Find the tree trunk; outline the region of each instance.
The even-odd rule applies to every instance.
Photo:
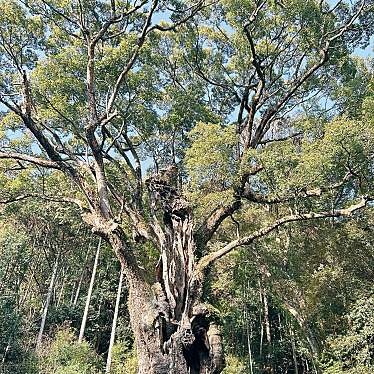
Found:
[[[252,356],[251,339],[251,334],[252,336],[251,330],[249,325],[250,323],[248,317],[246,322],[247,336],[247,345],[249,357],[250,370],[250,374],[253,374],[253,360]]]
[[[224,366],[221,332],[209,313],[210,308],[201,303],[204,274],[195,265],[196,246],[193,229],[194,225],[189,205],[178,193],[176,180],[168,170],[164,175],[151,177],[144,182],[150,193],[149,225],[152,231],[150,235],[136,235],[144,231],[141,222],[134,232],[133,241],[130,241],[120,225],[94,213],[85,213],[83,217],[111,246],[119,259],[129,288],[128,307],[138,358],[138,374],[219,374]],[[134,247],[141,238],[149,239],[160,252],[159,260],[155,268],[154,277],[144,270],[134,254]],[[199,241],[199,249],[204,246]]]
[[[268,299],[267,294],[267,290],[265,286],[262,286],[262,290],[263,314],[263,322],[265,326],[266,343],[266,372],[274,373],[273,360],[272,344],[271,329],[269,315]],[[263,281],[262,284],[264,283]]]
[[[218,326],[209,320],[208,310],[202,306],[196,307],[188,319],[171,321],[159,312],[164,309],[163,305],[160,309],[157,285],[145,286],[141,281],[140,285],[137,280],[129,280],[129,300],[128,304],[131,322],[135,340],[138,358],[138,374],[219,374],[224,367],[222,345],[222,341]]]
[[[77,305],[81,288],[86,270],[87,265],[90,252],[91,248],[91,243],[86,253],[85,259],[82,271],[80,275],[79,280],[77,283],[77,287],[75,291],[75,297],[74,295],[73,297],[74,293],[72,293],[71,302],[74,304],[72,305]],[[73,299],[74,297],[74,301]]]
[[[291,324],[289,330],[289,331],[291,339],[292,354],[293,358],[294,366],[294,372],[295,374],[299,374],[297,357],[295,339],[294,332]]]
[[[90,284],[89,286],[85,308],[81,324],[78,342],[81,343],[83,339],[85,328],[87,320],[89,307],[91,299],[96,273],[99,257],[101,245],[101,241],[102,239],[100,237],[95,257],[94,264],[92,272]]]
[[[314,364],[316,373],[321,374],[323,370],[319,366],[316,360],[317,360],[320,354],[319,345],[317,340],[312,330],[308,325],[307,321],[305,319],[298,310],[287,301],[288,300],[283,299],[283,304],[290,314],[294,317],[306,339],[308,343],[312,357],[313,363]]]
[[[153,176],[146,183],[151,199],[151,210],[153,230],[157,237],[157,246],[160,251],[160,257],[155,270],[155,278],[150,280],[149,277],[141,274],[130,254],[126,252],[126,238],[117,233],[117,237],[108,238],[122,263],[129,287],[129,299],[128,304],[132,328],[134,333],[139,365],[138,374],[219,374],[224,366],[222,342],[218,326],[210,320],[209,309],[200,302],[202,291],[202,275],[197,272],[194,261],[196,251],[191,210],[188,204],[178,193],[176,172],[172,167],[161,174]],[[156,211],[163,212],[157,216]],[[164,222],[159,223],[160,217]]]
[[[40,348],[44,331],[47,315],[51,299],[58,270],[59,256],[57,256],[54,266],[49,286],[47,293],[47,297],[44,305],[41,324],[38,335],[36,345],[36,351]]]
[[[116,328],[117,324],[117,319],[118,317],[120,300],[122,288],[123,278],[124,271],[121,268],[120,276],[117,293],[116,301],[113,319],[112,326],[110,341],[108,352],[107,360],[106,364],[106,368],[105,372],[108,373],[110,372],[111,361],[112,357],[112,350],[114,345]]]
[[[209,308],[200,303],[201,291],[199,277],[195,271],[193,262],[195,247],[192,229],[192,222],[189,211],[186,207],[175,202],[164,217],[165,234],[160,234],[161,249],[160,258],[156,268],[154,281],[150,280],[134,263],[129,263],[130,254],[126,253],[126,240],[119,235],[112,235],[109,240],[121,261],[129,287],[128,306],[132,328],[134,334],[138,360],[138,374],[219,374],[224,366],[222,340],[218,326],[212,322],[209,313]]]
[[[60,291],[57,298],[56,304],[56,308],[58,308],[60,304],[64,297],[65,286],[66,282],[65,283],[66,277],[66,273],[68,272],[69,268],[65,269],[67,270],[63,269],[62,272],[62,276],[60,277],[61,281],[61,284]]]

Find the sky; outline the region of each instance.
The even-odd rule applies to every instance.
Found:
[[[353,54],[362,57],[369,57],[374,58],[374,36],[372,36],[369,43],[368,47],[367,47],[364,49],[360,48],[356,48]]]

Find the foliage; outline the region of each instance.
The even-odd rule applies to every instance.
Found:
[[[222,373],[223,374],[242,374],[247,373],[246,365],[238,358],[232,355],[228,355],[226,359],[226,366]]]
[[[374,299],[372,291],[369,289],[359,297],[355,303],[349,308],[349,312],[346,317],[347,321],[347,330],[344,334],[329,339],[328,343],[331,353],[333,365],[329,366],[326,370],[327,373],[347,373],[351,374],[362,373],[371,373],[374,369],[374,358],[373,354],[374,350]]]
[[[77,339],[74,331],[67,327],[61,327],[56,333],[54,339],[44,345],[39,357],[39,373],[74,374],[92,374],[100,372],[100,366],[97,354],[93,351],[91,346],[87,342],[77,343]]]
[[[0,0],[0,327],[0,358],[5,369],[33,373],[38,358],[39,373],[99,373],[103,369],[109,343],[120,263],[126,271],[127,285],[134,292],[122,291],[112,373],[135,373],[138,365],[133,334],[160,328],[158,336],[186,328],[182,322],[168,317],[199,303],[207,304],[208,317],[222,327],[227,359],[225,373],[266,372],[308,372],[322,361],[327,373],[364,373],[373,369],[373,297],[371,291],[374,263],[373,217],[374,185],[374,98],[373,60],[352,55],[356,47],[366,48],[374,31],[373,0],[325,0],[253,1],[248,0],[196,1],[166,0],[132,1]],[[83,343],[78,343],[75,333],[80,326],[92,272],[98,233],[103,241]],[[127,300],[143,293],[148,322],[131,330]],[[35,358],[35,342],[43,308],[47,313],[42,349]],[[55,283],[50,286],[54,264],[58,264]]]
[[[116,374],[136,374],[138,366],[136,352],[135,350],[130,348],[129,345],[121,341],[119,341],[114,345],[113,349],[113,353],[111,369],[111,373]]]

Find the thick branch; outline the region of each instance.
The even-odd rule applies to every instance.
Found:
[[[225,219],[230,216],[241,207],[241,200],[235,200],[230,204],[225,206],[217,207],[211,214],[203,223],[199,228],[195,235],[196,246],[200,249],[204,248],[209,241],[217,230],[218,228]]]
[[[38,157],[28,155],[15,152],[0,152],[0,159],[9,159],[22,161],[29,162],[36,165],[43,167],[55,169],[61,169],[61,165],[58,162],[52,161]]]
[[[235,190],[235,194],[234,196],[235,200],[224,206],[221,205],[215,208],[203,222],[196,232],[195,236],[195,240],[200,251],[202,250],[211,239],[222,223],[223,221],[241,208],[241,201],[243,196],[245,183],[246,183],[249,176],[253,176],[262,171],[263,167],[260,165],[253,167],[243,175],[239,186]]]
[[[200,272],[217,260],[229,253],[236,248],[241,246],[250,244],[255,240],[265,236],[277,228],[287,223],[315,219],[334,217],[349,217],[356,211],[364,208],[371,199],[367,197],[362,197],[360,202],[344,209],[327,211],[317,213],[313,212],[307,213],[295,214],[283,217],[275,221],[271,224],[256,231],[250,235],[233,241],[222,248],[210,254],[205,256],[199,261],[198,266]]]
[[[66,197],[62,197],[50,196],[42,194],[34,193],[27,193],[23,194],[7,198],[7,199],[0,200],[0,204],[7,204],[31,198],[39,198],[47,201],[61,203],[68,203],[77,205],[80,209],[84,210],[88,210],[84,206],[83,202],[78,199]]]
[[[341,181],[332,185],[328,186],[319,187],[311,189],[303,189],[293,195],[272,198],[255,192],[250,189],[249,185],[246,185],[241,196],[249,201],[254,203],[265,204],[277,204],[290,202],[300,198],[320,197],[323,193],[332,191],[341,187],[349,180],[356,175],[351,171],[345,175]]]

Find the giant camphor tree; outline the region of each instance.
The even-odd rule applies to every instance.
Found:
[[[277,1],[273,0],[124,1],[120,0],[0,0],[0,101],[2,110],[0,156],[4,172],[1,181],[1,203],[9,203],[27,198],[74,204],[81,210],[82,220],[98,235],[110,244],[120,261],[129,286],[129,310],[137,350],[140,374],[187,373],[219,373],[224,365],[222,342],[218,327],[204,301],[204,288],[208,274],[216,261],[237,248],[246,246],[291,222],[314,219],[344,219],[369,204],[372,188],[373,128],[372,101],[362,94],[362,116],[356,118],[335,109],[333,93],[343,76],[356,74],[356,66],[349,54],[356,48],[367,46],[372,32],[373,0],[344,1],[306,0]],[[49,192],[36,176],[53,174],[63,182],[66,188]],[[18,177],[29,181],[27,190],[14,182]],[[226,228],[234,224],[236,236]]]

